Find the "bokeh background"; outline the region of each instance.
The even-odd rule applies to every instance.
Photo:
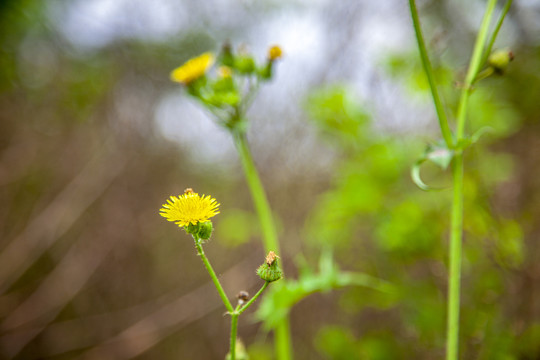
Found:
[[[449,191],[422,192],[411,182],[408,171],[427,145],[439,138],[434,112],[419,61],[406,1],[254,0],[232,1],[142,0],[2,0],[0,10],[0,359],[223,359],[228,347],[229,320],[189,237],[157,214],[168,195],[182,193],[187,186],[219,200],[222,213],[214,219],[216,232],[205,249],[231,298],[240,290],[254,292],[261,284],[253,272],[264,258],[257,221],[231,138],[175,84],[169,81],[169,71],[202,51],[217,51],[226,40],[263,60],[268,47],[279,43],[285,52],[272,82],[262,88],[250,111],[249,141],[279,227],[286,277],[300,285],[319,275],[319,257],[337,269],[366,273],[391,282],[400,289],[399,297],[356,286],[324,290],[299,299],[290,312],[294,347],[297,359],[439,359],[444,355]],[[461,346],[462,359],[540,359],[540,11],[539,1],[515,0],[495,47],[512,49],[515,59],[504,76],[485,79],[474,91],[470,112],[469,133],[488,125],[491,130],[466,154],[465,213]],[[425,1],[419,1],[421,17],[446,104],[454,109],[484,5],[483,1]],[[273,359],[272,338],[252,309],[240,321],[239,333],[253,359]],[[428,164],[421,170],[426,183],[448,187],[448,174]]]

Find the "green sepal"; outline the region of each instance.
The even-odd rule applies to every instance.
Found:
[[[263,280],[269,282],[273,282],[279,280],[283,277],[283,273],[278,264],[278,260],[276,259],[272,264],[264,263],[258,268],[256,272],[259,277]]]
[[[199,231],[199,223],[194,224],[190,223],[190,224],[184,226],[185,231],[189,234],[191,234],[193,235],[198,233]]]

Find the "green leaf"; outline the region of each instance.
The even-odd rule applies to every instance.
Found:
[[[421,165],[426,161],[430,161],[438,166],[444,170],[446,170],[451,162],[454,156],[455,152],[452,150],[447,148],[445,143],[442,141],[437,142],[439,143],[433,144],[429,144],[426,148],[425,152],[421,158],[417,160],[411,168],[411,177],[414,183],[421,189],[425,191],[438,190],[442,190],[443,188],[432,187],[428,185],[421,179],[420,170]]]
[[[287,316],[291,308],[300,301],[311,294],[318,292],[326,292],[332,289],[348,286],[357,286],[366,287],[385,292],[396,292],[391,284],[379,279],[363,273],[341,272],[335,264],[330,249],[322,252],[319,262],[319,272],[302,271],[300,278],[296,281],[292,280],[272,286],[271,290],[266,294],[257,313],[257,317],[265,322],[264,326],[268,329],[275,327],[283,317]]]

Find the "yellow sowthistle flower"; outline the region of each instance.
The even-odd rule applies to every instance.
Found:
[[[163,204],[159,214],[164,217],[169,221],[173,222],[181,227],[191,224],[195,225],[200,222],[208,222],[210,218],[218,214],[220,204],[213,198],[210,195],[206,196],[204,195],[200,196],[191,189],[186,189],[185,194],[177,196],[172,196],[168,199],[166,204]]]
[[[279,59],[282,57],[282,50],[280,46],[274,45],[268,51],[268,58],[272,61]]]
[[[206,72],[209,67],[213,65],[214,59],[214,54],[208,52],[196,57],[189,60],[181,66],[177,68],[172,71],[170,76],[171,80],[177,82],[182,83],[186,85],[199,78],[203,76]]]

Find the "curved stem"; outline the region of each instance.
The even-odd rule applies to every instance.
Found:
[[[440,99],[435,81],[431,64],[427,52],[422,33],[416,5],[414,0],[409,0],[409,2],[413,24],[424,71],[427,77],[431,91],[442,135],[448,148],[453,148],[453,142],[452,133],[450,129],[444,108]]]
[[[216,274],[206,256],[202,247],[200,240],[194,237],[196,246],[198,253],[202,260],[217,290],[225,306],[230,313],[234,312],[234,309],[219,281]]]

